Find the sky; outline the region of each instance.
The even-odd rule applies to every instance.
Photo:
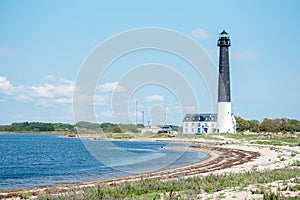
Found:
[[[173,31],[184,35],[201,46],[217,68],[218,62],[218,48],[216,44],[220,32],[224,29],[229,33],[231,38],[230,57],[232,108],[233,113],[246,119],[283,118],[300,119],[299,90],[300,58],[300,23],[300,2],[296,0],[280,1],[260,0],[242,1],[235,0],[219,1],[214,0],[174,1],[55,1],[20,1],[0,0],[0,124],[29,121],[74,123],[79,120],[74,115],[73,96],[81,70],[92,53],[108,39],[127,31],[152,27]],[[126,110],[130,120],[119,117],[117,123],[141,123],[158,124],[162,122],[179,125],[183,115],[189,112],[212,112],[211,99],[204,79],[196,73],[190,63],[180,57],[168,52],[155,49],[145,49],[119,56],[98,79],[94,95],[94,114],[99,122],[116,122],[115,117],[124,115],[113,108],[119,102],[112,98],[127,89],[120,82],[131,76],[131,80],[139,79],[131,75],[142,76],[146,79],[148,74],[135,74],[139,67],[150,63],[160,64],[162,71],[158,69],[157,74],[169,81],[170,85],[185,85],[172,76],[163,73],[163,68],[175,73],[184,80],[194,93],[198,109],[190,110],[181,104],[177,94],[167,85],[139,83],[126,101]],[[152,38],[142,38],[147,41]],[[174,45],[180,45],[177,40]]]

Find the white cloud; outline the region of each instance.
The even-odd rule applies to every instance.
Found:
[[[62,80],[61,80],[58,85],[55,85],[47,83],[43,85],[39,86],[30,86],[30,87],[34,92],[33,96],[39,97],[42,98],[47,98],[66,97],[71,97],[74,91],[74,83],[70,81]]]
[[[52,104],[68,104],[72,103],[72,97],[74,90],[74,83],[75,82],[63,79],[59,79],[56,84],[44,83],[46,84],[35,86],[27,86],[23,85],[15,86],[8,81],[6,77],[0,75],[0,91],[6,99],[10,99],[23,102],[33,102],[39,105],[48,106]]]
[[[9,90],[11,87],[11,85],[9,81],[5,79],[7,78],[5,77],[0,76],[0,91],[4,93],[10,92],[9,91]]]
[[[164,97],[160,95],[156,94],[155,95],[147,96],[146,99],[148,102],[157,101],[164,101]]]
[[[204,40],[207,40],[211,38],[211,36],[209,32],[201,28],[198,28],[192,31],[192,35],[197,38]]]
[[[121,87],[118,82],[113,82],[109,83],[105,83],[99,86],[99,90],[102,92],[121,92],[125,91],[125,88]]]

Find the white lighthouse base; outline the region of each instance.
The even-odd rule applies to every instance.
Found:
[[[235,119],[231,112],[231,102],[218,102],[218,107],[217,126],[217,132],[220,133],[236,133],[236,126]]]

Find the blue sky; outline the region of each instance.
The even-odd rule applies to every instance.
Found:
[[[219,34],[224,28],[230,33],[232,44],[230,48],[230,59],[232,90],[232,109],[235,114],[247,119],[256,119],[285,117],[300,119],[299,90],[300,58],[300,28],[299,24],[300,14],[300,2],[296,0],[282,1],[260,1],[256,0],[246,1],[229,0],[225,1],[189,1],[185,2],[167,1],[87,1],[9,1],[1,0],[0,8],[0,124],[8,124],[21,121],[65,122],[74,123],[72,104],[72,96],[77,75],[83,63],[96,46],[111,36],[131,29],[147,27],[160,27],[174,30],[189,36],[203,47],[215,63],[218,63],[218,50],[216,43]],[[144,63],[161,63],[175,66],[176,70],[191,82],[191,86],[197,93],[197,98],[201,100],[199,106],[203,112],[209,112],[207,94],[202,80],[195,76],[190,66],[179,58],[167,53],[148,50],[131,54],[123,57],[111,66],[99,81],[95,111],[99,122],[113,121],[111,107],[111,95],[122,76],[135,67]],[[164,88],[153,85],[138,90],[131,97],[128,110],[133,122],[135,122],[134,101],[138,100],[139,104],[138,115],[141,123],[141,112],[145,111],[145,121],[155,122],[160,120],[165,105],[167,109],[167,123],[180,124],[181,117],[179,104],[174,95]],[[152,119],[156,115],[156,120]]]

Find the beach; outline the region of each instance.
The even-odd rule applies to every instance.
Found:
[[[300,147],[278,146],[262,145],[252,144],[246,141],[241,142],[235,139],[227,138],[220,136],[216,136],[216,140],[198,139],[159,138],[155,138],[147,139],[143,138],[138,140],[190,143],[193,143],[193,146],[170,146],[166,148],[178,148],[196,151],[200,151],[205,153],[209,156],[205,160],[184,166],[176,168],[153,172],[149,173],[123,177],[96,181],[74,183],[54,186],[33,188],[25,190],[30,196],[30,198],[47,194],[60,194],[67,193],[70,191],[80,191],[89,188],[95,188],[99,185],[103,184],[112,185],[116,185],[124,183],[135,182],[143,180],[154,179],[166,181],[180,178],[199,177],[207,176],[212,174],[217,175],[239,173],[246,173],[284,168],[292,163],[300,160]],[[262,197],[257,194],[252,194],[251,190],[252,190],[254,186],[249,186],[249,189],[238,193],[239,199],[255,199]],[[21,191],[14,191],[0,192],[0,198],[2,199],[17,198],[24,194],[24,189]],[[205,199],[208,198],[215,198],[219,195],[218,191],[212,194],[199,194],[199,198]],[[221,191],[223,195],[224,192],[228,198],[232,192],[230,189],[227,191]],[[296,191],[293,195],[300,195],[299,191]]]

